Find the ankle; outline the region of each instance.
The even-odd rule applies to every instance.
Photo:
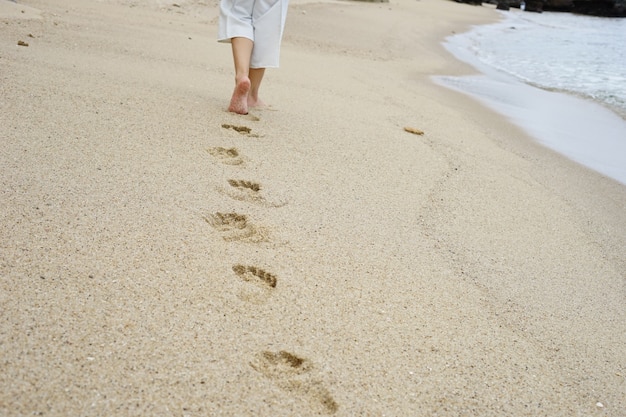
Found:
[[[235,84],[237,85],[241,83],[242,82],[250,82],[250,81],[249,77],[245,74],[241,75],[239,75],[235,77]]]

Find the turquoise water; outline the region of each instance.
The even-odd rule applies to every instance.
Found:
[[[626,19],[600,18],[563,13],[530,13],[513,9],[508,12],[501,12],[503,20],[495,24],[478,26],[466,33],[455,35],[446,40],[445,47],[459,59],[472,64],[483,75],[462,77],[436,77],[436,81],[448,87],[471,95],[506,116],[542,143],[574,160],[618,181],[626,184],[626,47]]]

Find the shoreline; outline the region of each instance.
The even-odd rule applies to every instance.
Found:
[[[233,85],[231,49],[215,41],[218,8],[196,0],[179,1],[176,6],[144,1],[103,0],[99,2],[28,0],[28,8],[0,0],[0,65],[2,69],[0,128],[6,138],[0,153],[0,299],[5,313],[0,323],[3,357],[0,367],[0,415],[235,415],[239,416],[538,415],[618,414],[625,409],[626,310],[623,298],[626,238],[625,187],[532,141],[520,128],[470,97],[431,82],[431,75],[474,71],[458,61],[440,44],[445,36],[497,18],[492,10],[441,0],[399,0],[389,3],[292,1],[278,70],[266,72],[262,93],[270,107],[241,116],[226,112]],[[30,33],[28,48],[15,45]]]
[[[447,38],[444,43],[446,49],[458,59],[470,65],[482,74],[457,77],[443,76],[435,76],[434,81],[444,86],[469,95],[505,117],[513,123],[523,129],[538,142],[562,154],[568,158],[626,185],[626,143],[623,139],[623,133],[626,129],[626,121],[613,109],[604,104],[569,92],[548,90],[522,81],[513,76],[493,68],[481,62],[468,50],[469,45],[463,34]],[[509,17],[504,13],[500,13],[504,21]],[[559,109],[558,113],[552,109]]]

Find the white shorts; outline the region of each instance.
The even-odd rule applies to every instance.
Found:
[[[279,57],[281,41],[287,14],[288,0],[220,0],[220,14],[218,36],[218,42],[230,42],[233,37],[243,37],[254,41],[250,68],[275,68],[279,66]]]

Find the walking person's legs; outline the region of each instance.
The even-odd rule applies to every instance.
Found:
[[[231,39],[232,49],[235,68],[235,87],[228,110],[240,114],[247,114],[249,107],[255,107],[265,105],[259,98],[259,89],[265,72],[265,68],[250,68],[250,62],[254,46],[254,42],[247,38],[241,37],[236,37]]]
[[[220,19],[218,39],[221,42],[230,42],[232,46],[232,51],[235,68],[235,86],[228,110],[240,114],[248,114],[248,107],[255,107],[265,105],[259,97],[259,90],[267,67],[278,67],[278,59],[282,34],[287,10],[287,0],[236,0],[221,0],[220,9]]]

